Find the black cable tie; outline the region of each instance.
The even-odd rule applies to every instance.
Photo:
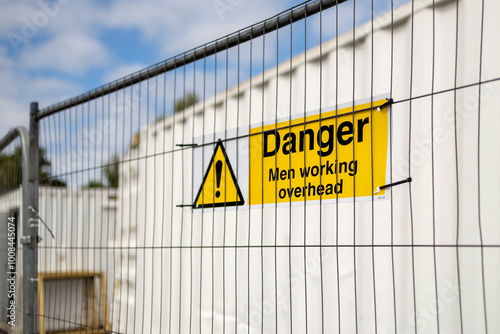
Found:
[[[377,111],[379,111],[383,108],[388,105],[390,105],[394,103],[394,100],[391,98],[386,98],[386,102],[377,108]]]
[[[176,144],[176,146],[181,147],[195,147],[199,145],[195,143],[193,144]]]
[[[400,181],[385,185],[376,188],[378,189],[374,192],[376,194],[380,192],[383,189],[395,186],[409,182],[412,182],[412,178],[410,177],[407,178],[407,179]]]
[[[180,205],[176,205],[176,207],[194,207],[194,205],[192,204],[178,204]]]

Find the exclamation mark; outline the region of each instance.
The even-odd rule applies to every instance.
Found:
[[[215,168],[216,168],[216,174],[217,190],[220,186],[221,176],[222,171],[223,163],[221,160],[217,160]],[[218,189],[215,194],[215,195],[218,199],[220,196],[220,192]]]

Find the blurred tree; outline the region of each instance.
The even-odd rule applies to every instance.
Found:
[[[21,184],[22,180],[21,152],[20,148],[16,148],[14,153],[10,154],[0,153],[0,194],[2,194],[14,189],[15,189]]]
[[[10,154],[0,153],[0,194],[2,194],[17,188],[22,182],[22,156],[21,147],[16,147],[13,153]],[[46,152],[44,148],[39,148],[39,184],[57,187],[66,187],[66,183],[59,179],[51,176],[51,163],[46,156]]]
[[[187,93],[184,99],[180,100],[177,100],[174,104],[174,112],[180,112],[189,107],[194,105],[195,104],[200,101],[199,100],[198,98],[195,94],[191,93]],[[170,116],[168,115],[159,115],[155,121],[159,122],[165,119],[165,117]]]
[[[175,112],[179,112],[195,104],[199,101],[197,96],[193,93],[187,93],[184,97],[184,99],[178,100],[175,104],[174,108]]]
[[[118,155],[113,155],[108,162],[108,163],[103,169],[104,176],[107,182],[107,186],[113,188],[118,188],[119,180],[119,165],[120,159]]]
[[[86,189],[89,188],[102,188],[107,187],[114,188],[118,188],[119,176],[119,164],[120,160],[118,155],[113,155],[110,159],[104,166],[102,169],[102,180],[90,179],[86,185],[82,187]]]
[[[104,186],[104,185],[101,181],[97,180],[89,180],[89,182],[83,187],[84,189],[89,188],[103,188]]]

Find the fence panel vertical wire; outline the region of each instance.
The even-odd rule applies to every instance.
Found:
[[[453,91],[454,95],[454,146],[455,156],[456,198],[456,266],[458,287],[459,305],[460,334],[464,334],[463,322],[462,301],[461,278],[460,266],[459,247],[460,225],[460,207],[459,203],[460,199],[459,164],[458,151],[457,118],[457,97],[458,67],[459,41],[459,26],[460,28],[459,19],[459,4],[457,1],[456,10],[455,49],[455,57],[454,62],[455,66],[454,75],[454,87]]]

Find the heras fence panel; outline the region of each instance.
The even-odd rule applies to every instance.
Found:
[[[351,0],[310,2],[75,98],[41,110],[38,115],[41,145],[53,168],[49,186],[40,190],[39,212],[55,235],[42,228],[39,248],[39,320],[41,332],[80,330],[122,333],[382,333],[497,332],[500,328],[500,280],[499,166],[500,43],[498,39],[500,4],[492,0],[418,0],[405,2]]]
[[[34,237],[38,235],[35,204],[37,169],[30,168],[29,160],[35,162],[36,158],[30,160],[29,139],[28,131],[23,127],[18,127],[9,131],[0,141],[0,267],[0,333],[19,333],[32,331],[36,326],[36,319],[34,318],[36,302],[36,243]]]

